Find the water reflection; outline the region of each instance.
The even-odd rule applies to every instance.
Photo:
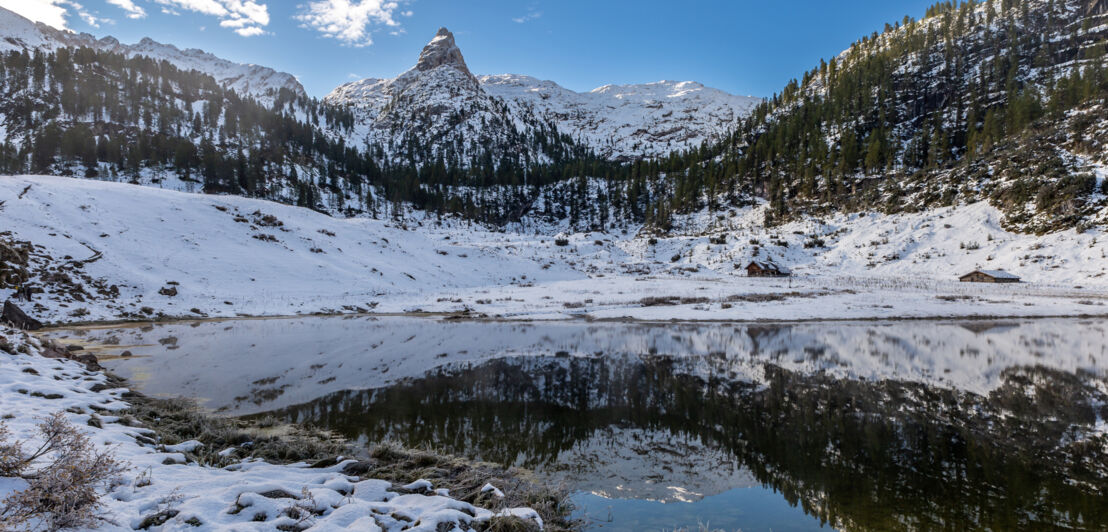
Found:
[[[313,318],[54,332],[134,351],[136,357],[108,361],[107,365],[153,392],[204,397],[212,407],[239,414],[268,413],[291,421],[325,426],[369,442],[389,437],[413,445],[425,444],[481,459],[532,468],[551,481],[605,497],[672,502],[710,500],[750,487],[771,489],[809,515],[838,528],[880,530],[903,528],[1039,528],[1053,525],[1098,530],[1108,526],[1108,508],[1103,493],[1108,484],[1108,400],[1106,323],[1099,321],[1065,320],[951,323],[926,322],[763,325],[524,324],[435,322],[415,319]]]

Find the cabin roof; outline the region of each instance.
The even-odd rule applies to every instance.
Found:
[[[780,265],[779,265],[772,261],[762,260],[752,260],[747,267],[756,266],[761,269],[766,270],[776,271],[780,273],[790,273],[789,269]]]
[[[1019,279],[1019,277],[1003,270],[985,270],[979,269],[968,273],[962,276],[963,277],[970,275],[974,273],[981,273],[994,278],[999,279]]]

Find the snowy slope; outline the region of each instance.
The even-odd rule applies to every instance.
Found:
[[[233,196],[210,196],[169,191],[142,186],[58,177],[0,177],[0,199],[4,230],[14,230],[16,237],[42,246],[57,262],[82,261],[79,267],[59,266],[69,278],[107,279],[103,286],[115,285],[119,295],[97,304],[81,302],[97,291],[85,281],[82,295],[51,293],[36,299],[45,303],[55,298],[61,303],[50,312],[41,307],[35,313],[43,316],[55,312],[77,319],[99,319],[130,314],[144,307],[171,315],[198,315],[192,308],[211,315],[271,314],[364,308],[385,294],[418,293],[513,282],[522,276],[532,279],[567,279],[581,276],[565,267],[545,269],[535,260],[517,258],[499,249],[461,248],[416,230],[407,230],[376,220],[334,218],[311,210]],[[160,295],[159,290],[176,288],[176,296]],[[0,300],[11,293],[0,290]]]
[[[587,93],[577,93],[552,82],[519,75],[475,76],[468,69],[452,34],[443,28],[424,49],[415,67],[393,79],[370,78],[341,85],[324,98],[329,103],[356,108],[367,140],[389,146],[410,135],[440,144],[466,143],[483,134],[500,143],[510,142],[514,135],[532,136],[549,124],[608,159],[627,159],[658,156],[720,138],[761,100],[752,97],[736,96],[692,82],[663,81],[649,84],[601,87]]]
[[[84,32],[80,34],[56,29],[41,23],[35,23],[11,11],[0,8],[0,52],[30,50],[49,51],[65,47],[87,47],[129,56],[144,56],[159,60],[164,60],[183,70],[197,70],[211,75],[222,85],[241,95],[248,95],[264,102],[270,101],[273,93],[283,88],[291,91],[300,97],[306,95],[302,86],[293,75],[258,65],[234,63],[197,49],[181,50],[172,45],[159,43],[147,37],[132,45],[123,44],[112,37],[97,38]]]
[[[338,219],[307,209],[239,197],[190,194],[124,184],[54,177],[0,177],[0,212],[12,239],[39,245],[29,268],[37,273],[30,284],[46,288],[27,307],[36,317],[53,322],[168,316],[285,315],[324,311],[471,312],[508,317],[549,319],[580,315],[602,318],[733,320],[966,316],[1108,315],[1108,240],[1100,230],[1068,231],[1038,236],[1009,233],[999,228],[999,212],[983,203],[908,215],[853,214],[764,228],[764,206],[743,209],[723,218],[704,213],[678,221],[678,230],[668,237],[652,238],[650,234],[565,233],[565,245],[556,244],[551,228],[523,227],[516,233],[492,230],[455,220],[411,219],[402,224],[362,218]],[[976,268],[1009,270],[1027,282],[1011,285],[957,283],[957,276]],[[747,278],[742,268],[752,258],[776,260],[796,274],[788,279]],[[648,304],[651,299],[672,298],[662,304]],[[0,300],[14,292],[0,288]]]
[[[575,136],[607,159],[632,159],[643,157],[664,156],[674,151],[697,147],[705,142],[716,141],[731,131],[738,120],[753,109],[761,100],[755,97],[734,95],[694,82],[659,81],[654,83],[627,85],[606,85],[585,93],[579,93],[562,87],[556,83],[521,75],[504,74],[478,77],[485,91],[506,101],[515,109],[530,109],[542,117],[552,119],[557,123],[560,131]]]

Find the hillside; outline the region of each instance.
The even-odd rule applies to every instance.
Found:
[[[0,177],[0,212],[5,222],[0,238],[7,259],[0,274],[0,299],[14,298],[17,287],[30,287],[31,301],[16,302],[43,321],[64,322],[94,320],[372,311],[392,313],[423,311],[524,319],[607,318],[730,320],[967,316],[1036,316],[1105,314],[1108,310],[1108,240],[1101,231],[1057,233],[1040,237],[1011,233],[999,227],[1000,212],[984,204],[905,215],[839,215],[819,223],[795,222],[771,229],[762,225],[767,205],[742,208],[721,219],[706,211],[676,220],[673,235],[654,237],[645,232],[556,234],[559,228],[526,219],[517,232],[489,229],[454,217],[436,218],[409,211],[406,223],[359,218],[335,218],[309,209],[232,196],[199,195],[124,184],[44,176]],[[1018,285],[979,285],[956,282],[956,276],[976,268],[1007,269],[1027,281]],[[774,260],[795,272],[791,279],[746,278],[745,264],[751,260]]]
[[[359,211],[371,207],[375,196],[362,184],[372,180],[382,187],[384,178],[365,153],[346,148],[345,138],[353,128],[353,116],[282,89],[268,106],[224,87],[212,77],[194,70],[181,70],[169,62],[82,47],[43,52],[9,51],[0,57],[0,172],[11,174],[31,172],[122,181],[181,190],[242,194],[336,211],[351,207]]]
[[[297,97],[307,97],[303,87],[292,75],[259,65],[234,63],[197,49],[181,50],[172,45],[160,43],[147,37],[132,45],[123,44],[111,36],[98,39],[92,35],[59,30],[41,23],[35,23],[7,9],[0,8],[0,52],[53,52],[63,48],[87,48],[119,54],[129,58],[142,56],[157,61],[166,61],[182,70],[196,70],[212,76],[225,88],[233,90],[241,96],[250,97],[269,104],[283,89],[291,92]]]
[[[810,71],[757,109],[741,126],[726,150],[737,175],[734,185],[770,200],[777,218],[845,210],[911,211],[986,200],[1004,213],[1003,224],[1013,230],[1038,233],[1106,222],[1096,216],[1108,193],[1099,165],[1108,162],[1108,19],[1101,2],[1082,0],[992,0],[984,2],[939,2],[919,21],[908,18],[866,37],[846,51]]]

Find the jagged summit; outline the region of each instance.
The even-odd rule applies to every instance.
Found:
[[[475,79],[466,64],[460,49],[456,44],[453,34],[443,26],[437,32],[430,42],[424,47],[414,68],[419,71],[429,71],[444,65],[453,67],[463,73],[470,78]]]

